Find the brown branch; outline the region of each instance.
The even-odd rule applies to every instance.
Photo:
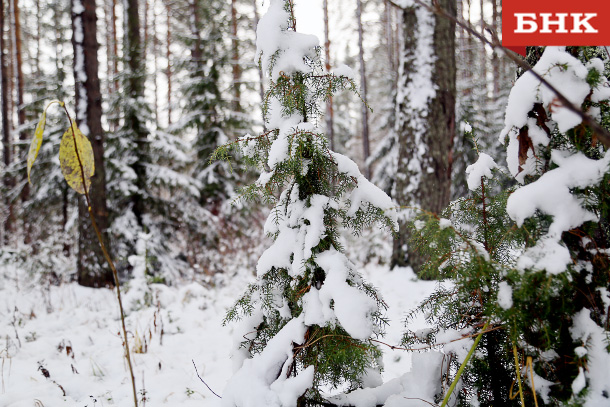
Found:
[[[445,345],[462,340],[480,335],[481,334],[485,334],[500,329],[504,329],[504,326],[498,324],[498,326],[479,332],[472,334],[464,335],[459,338],[454,339],[450,341],[442,343],[437,343],[430,345],[418,348],[408,348],[391,345],[381,341],[374,339],[369,340],[373,342],[379,343],[388,347],[393,350],[416,351],[421,351],[435,348],[439,346]]]

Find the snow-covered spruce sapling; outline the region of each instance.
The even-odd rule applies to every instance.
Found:
[[[609,293],[610,217],[610,155],[587,124],[556,101],[555,95],[527,72],[514,84],[506,111],[505,129],[500,136],[507,146],[508,171],[520,185],[489,194],[499,180],[498,175],[491,177],[497,165],[481,153],[477,163],[469,168],[471,197],[454,201],[440,217],[424,216],[413,223],[419,235],[416,240],[428,256],[427,271],[454,284],[449,288],[439,290],[420,307],[437,327],[430,335],[406,334],[406,342],[446,343],[448,339],[476,332],[484,320],[491,321],[490,332],[485,334],[478,353],[463,376],[460,404],[494,405],[498,402],[519,405],[516,400],[510,401],[510,386],[514,380],[517,389],[520,373],[525,402],[546,405],[598,406],[609,403],[610,379],[606,373],[610,360],[607,346]],[[607,126],[610,115],[607,61],[596,59],[595,48],[566,49],[548,47],[534,68],[559,90]],[[460,348],[453,347],[458,360],[461,354]]]
[[[29,181],[31,170],[41,148],[46,121],[46,113],[48,108],[55,103],[59,104],[65,112],[70,125],[64,134],[60,143],[59,158],[62,173],[69,186],[78,193],[85,196],[89,215],[103,253],[106,260],[112,271],[115,283],[123,334],[125,355],[129,369],[132,387],[134,407],[138,406],[134,374],[131,360],[121,296],[120,285],[117,270],[106,248],[100,231],[95,218],[89,192],[91,185],[91,178],[95,173],[94,156],[92,146],[88,139],[82,133],[68,112],[64,102],[60,101],[51,101],[42,113],[29,149],[27,160],[27,172]]]
[[[505,322],[498,314],[503,314],[505,305],[510,308],[511,295],[504,295],[505,275],[516,263],[515,255],[524,244],[525,238],[523,231],[517,228],[506,212],[506,201],[512,190],[502,190],[501,175],[494,160],[486,153],[479,153],[478,161],[467,168],[467,180],[470,195],[456,200],[441,214],[422,213],[412,222],[413,233],[411,243],[426,260],[421,269],[421,274],[442,281],[433,294],[408,316],[407,322],[421,312],[432,329],[418,332],[407,331],[403,338],[403,345],[416,348],[422,345],[442,348],[450,357],[450,363],[456,370],[463,361],[472,345],[472,336],[484,331],[473,357],[467,364],[459,382],[461,389],[451,396],[466,405],[475,397],[483,406],[494,400],[502,400],[503,405],[519,405],[517,400],[510,400],[508,393],[515,377],[514,365],[510,363],[511,342]],[[444,377],[448,384],[454,379],[452,374]]]
[[[382,332],[384,321],[382,313],[385,305],[374,288],[365,282],[343,253],[339,238],[340,229],[346,227],[357,233],[364,227],[377,222],[391,230],[397,225],[391,199],[366,179],[351,159],[329,150],[326,138],[318,129],[322,103],[335,92],[342,89],[356,90],[348,68],[331,74],[324,73],[318,54],[318,39],[314,36],[296,33],[292,1],[272,0],[257,29],[257,44],[262,68],[268,73],[270,80],[263,107],[268,132],[257,136],[248,135],[216,151],[215,158],[226,157],[231,147],[238,147],[247,161],[263,170],[257,182],[243,189],[243,198],[248,199],[258,196],[275,203],[265,225],[266,232],[274,238],[274,243],[261,256],[257,265],[257,279],[227,314],[226,322],[243,319],[236,335],[237,347],[234,357],[237,369],[223,393],[223,406],[265,405],[270,406],[317,405],[325,400],[321,389],[353,390],[378,378],[380,352],[371,339]]]

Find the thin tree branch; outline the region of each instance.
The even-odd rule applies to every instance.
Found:
[[[201,382],[217,397],[222,399],[222,397],[220,396],[210,388],[210,386],[203,380],[199,374],[195,363],[193,359],[192,362],[195,369],[197,375]]]
[[[479,332],[471,334],[465,335],[447,342],[436,343],[429,345],[417,348],[408,348],[391,345],[381,341],[374,339],[369,340],[386,346],[393,350],[400,350],[413,352],[416,351],[422,351],[435,348],[441,346],[451,343],[470,338],[475,337],[479,335],[488,333],[500,329],[504,329],[504,325],[498,325],[489,329],[485,329]]]

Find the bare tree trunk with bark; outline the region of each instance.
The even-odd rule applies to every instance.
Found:
[[[153,103],[155,122],[159,124],[159,94],[157,73],[159,64],[158,63],[159,41],[156,28],[157,24],[156,4],[156,0],[153,0],[152,9],[152,35],[153,37],[152,42],[153,64],[153,74],[154,94],[154,98]]]
[[[25,160],[27,154],[28,148],[27,142],[28,138],[28,134],[25,130],[26,115],[24,103],[24,80],[23,73],[21,23],[20,10],[18,0],[13,0],[13,9],[15,33],[15,46],[17,90],[17,111],[19,134],[19,138],[21,145],[19,156],[21,160]],[[23,216],[24,236],[24,241],[26,244],[30,242],[30,226],[28,222],[28,217]],[[29,187],[29,183],[25,182],[20,195],[22,202],[26,202],[29,198],[30,191]]]
[[[436,16],[418,6],[413,6],[403,10],[403,47],[398,85],[397,114],[396,130],[398,137],[398,172],[396,176],[396,194],[395,198],[399,205],[419,208],[439,214],[449,203],[451,186],[452,152],[455,133],[456,68],[455,53],[455,22],[442,16]],[[408,245],[409,235],[405,220],[401,219],[398,237],[394,243],[392,266],[411,266],[417,271],[425,259],[413,248]],[[418,41],[426,41],[425,34],[429,29],[421,31],[417,28],[422,24],[433,24],[432,55],[419,55]],[[456,5],[454,0],[439,0],[439,6],[456,16]],[[429,94],[426,104],[421,105],[411,97],[414,92],[420,96],[431,89],[435,90]],[[416,58],[424,58],[425,63],[415,64]],[[429,83],[422,84],[422,78],[427,76]]]
[[[136,176],[137,191],[132,196],[132,209],[139,225],[143,226],[143,217],[147,211],[145,200],[147,193],[146,165],[148,161],[148,151],[149,135],[147,127],[138,110],[142,106],[124,106],[124,128],[131,133],[135,146],[133,153],[136,157],[132,167]],[[126,26],[124,50],[127,69],[127,76],[125,86],[129,100],[142,101],[144,94],[145,79],[143,63],[143,54],[139,15],[138,0],[125,0],[125,6]],[[168,83],[170,87],[168,91],[168,101],[171,108],[171,69],[170,48],[168,43],[167,51],[168,55]],[[171,39],[169,3],[167,3],[168,39]],[[170,119],[172,110],[167,109]]]
[[[241,105],[241,68],[239,59],[240,55],[239,49],[238,30],[238,18],[236,4],[238,0],[231,0],[231,18],[232,36],[231,40],[232,44],[232,63],[233,85],[234,96],[233,99],[233,111],[239,112],[242,110]]]
[[[362,9],[362,0],[357,0],[357,11],[356,11],[358,27],[358,36],[359,58],[361,85],[360,91],[362,97],[366,102],[367,98],[367,88],[366,71],[364,55],[363,40]],[[370,155],[369,134],[369,115],[368,106],[363,103],[361,108],[362,122],[363,159],[365,171],[365,175],[369,180],[371,177],[371,169],[369,163],[367,162]]]
[[[323,0],[324,18],[324,27],[325,49],[325,63],[326,71],[330,72],[331,68],[330,59],[330,48],[329,25],[328,4],[328,0]],[[328,99],[326,106],[326,128],[327,134],[330,144],[331,150],[335,151],[334,138],[334,113],[332,95]]]
[[[100,85],[98,73],[99,66],[97,56],[98,46],[96,38],[96,7],[95,0],[72,0],[72,23],[73,33],[72,42],[74,50],[74,74],[76,93],[76,121],[83,134],[88,137],[92,145],[94,157],[95,171],[89,192],[93,213],[103,237],[105,246],[109,249],[109,242],[107,232],[109,225],[106,197],[106,178],[104,156],[104,141],[105,137],[101,122],[102,112]],[[114,286],[112,271],[108,266],[94,230],[91,226],[87,206],[81,198],[79,204],[79,237],[77,266],[78,270],[78,284],[86,286],[95,287]]]
[[[261,67],[258,67],[259,83],[259,92],[261,100],[261,104],[264,99],[264,75],[262,70]],[[254,13],[254,29],[255,35],[258,25],[260,19],[257,5],[256,0],[252,0],[253,9]]]
[[[494,51],[492,57],[491,63],[493,75],[493,91],[494,97],[498,97],[500,92],[500,84],[502,80],[501,75],[501,59],[498,52]],[[501,30],[499,18],[498,1],[500,0],[492,0],[492,22],[491,27],[494,32],[500,32]]]
[[[0,0],[0,52],[1,84],[1,92],[2,132],[3,162],[6,170],[12,162],[12,151],[13,149],[11,135],[11,127],[9,121],[10,112],[9,103],[9,74],[6,51],[7,47],[4,34],[5,14],[5,4],[4,0]],[[5,195],[5,204],[7,212],[3,216],[3,228],[4,236],[3,243],[6,244],[13,231],[13,204],[10,199],[9,194]],[[6,190],[11,190],[13,183],[10,175],[7,170],[4,174],[2,182]]]
[[[166,48],[167,68],[166,73],[168,89],[167,92],[167,99],[168,121],[168,125],[172,125],[172,77],[171,60],[172,56],[170,47],[171,43],[172,36],[171,31],[171,15],[169,2],[166,2],[167,29],[166,42]]]

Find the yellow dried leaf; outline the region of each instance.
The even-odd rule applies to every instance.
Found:
[[[90,189],[91,179],[95,171],[94,164],[94,157],[91,144],[74,123],[63,135],[60,145],[59,158],[62,172],[69,186],[79,193],[83,194]],[[80,158],[84,174],[85,185],[83,185],[83,177],[78,158]],[[78,151],[78,157],[77,156],[75,146],[75,140]],[[73,134],[73,127],[75,131]]]
[[[28,154],[27,159],[27,172],[28,180],[31,185],[30,172],[31,174],[31,169],[36,159],[40,149],[42,142],[43,138],[43,134],[46,122],[46,108],[43,112],[35,130],[34,138],[32,140]]]
[[[54,103],[59,103],[63,108],[64,103],[60,101],[51,101],[46,107],[43,112],[35,130],[34,138],[32,140],[28,154],[27,159],[27,172],[28,180],[31,185],[30,172],[31,174],[31,169],[36,159],[40,149],[42,143],[44,130],[46,123],[46,112],[49,107]]]

